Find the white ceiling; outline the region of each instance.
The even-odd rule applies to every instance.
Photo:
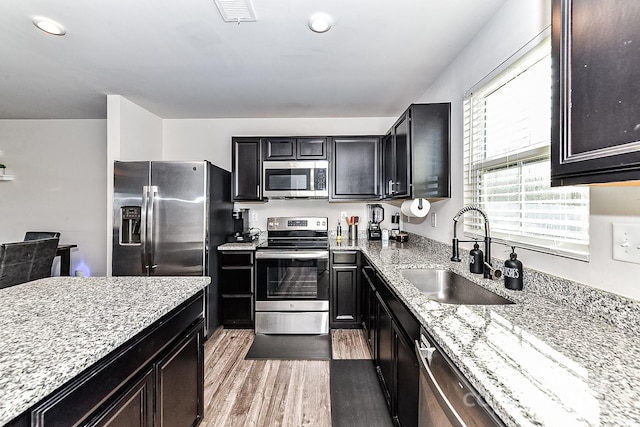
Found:
[[[163,118],[296,117],[395,117],[419,98],[445,66],[449,64],[506,0],[253,0],[258,23],[223,23],[213,0],[3,0],[0,4],[0,119],[106,118],[106,94],[121,95]],[[39,15],[54,19],[66,26],[68,35],[61,37],[47,35],[32,26],[32,18]],[[333,29],[323,34],[315,34],[308,29],[308,16],[321,11],[334,17]]]

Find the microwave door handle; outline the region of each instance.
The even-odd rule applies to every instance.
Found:
[[[315,189],[315,168],[310,168],[310,184],[309,182],[310,191],[314,191]]]

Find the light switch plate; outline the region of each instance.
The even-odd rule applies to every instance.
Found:
[[[616,260],[640,264],[640,224],[629,224],[613,223],[613,259]]]

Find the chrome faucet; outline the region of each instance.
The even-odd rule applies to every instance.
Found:
[[[485,226],[484,249],[484,260],[483,277],[489,279],[498,278],[501,274],[500,270],[494,269],[491,264],[491,242],[489,221],[486,213],[480,208],[474,205],[470,205],[462,208],[453,218],[454,223],[453,238],[453,253],[450,261],[458,262],[462,262],[459,253],[459,242],[475,242],[475,240],[459,240],[457,237],[457,227],[458,221],[465,213],[473,210],[478,212],[483,217]]]

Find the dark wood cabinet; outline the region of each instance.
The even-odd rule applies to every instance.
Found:
[[[450,197],[450,125],[451,103],[439,103],[437,104],[413,104],[402,114],[382,140],[383,164],[383,194],[385,198],[417,198],[440,199]]]
[[[640,39],[640,2],[621,0],[594,1],[589,0],[552,0],[552,71],[553,77],[551,159],[551,181],[553,186],[623,181],[640,179],[640,102],[640,84],[640,57],[636,41]]]
[[[380,158],[381,154],[380,143],[380,136],[354,136],[350,137],[331,137],[331,187],[330,200],[375,200],[381,198],[380,186],[381,176],[380,172],[381,164]]]
[[[264,160],[327,160],[327,137],[280,137],[276,138],[272,137],[264,138]]]
[[[197,425],[204,413],[204,403],[203,382],[197,378],[203,378],[204,372],[203,336],[202,331],[195,330],[179,343],[155,365],[156,387],[155,401],[156,413],[155,426],[160,427],[187,427]]]
[[[204,330],[204,294],[200,292],[92,366],[32,409],[30,413],[19,419],[27,425],[50,427],[77,425],[106,426],[195,426],[203,416],[204,402],[203,390],[204,378],[204,359],[203,352]]]
[[[420,335],[419,323],[404,304],[391,289],[384,279],[375,269],[366,258],[362,256],[362,287],[361,296],[362,324],[365,329],[368,341],[371,346],[376,368],[388,407],[396,425],[404,427],[418,425],[419,391],[419,367],[413,343]]]
[[[394,323],[394,347],[395,375],[394,384],[395,406],[395,417],[398,425],[404,427],[417,427],[418,425],[419,397],[419,381],[420,371],[413,341],[409,340],[402,329],[398,325]]]
[[[330,328],[356,328],[360,327],[359,300],[359,289],[360,285],[359,272],[359,267],[360,252],[356,250],[350,251],[331,251],[331,283],[330,306]]]
[[[141,380],[137,382],[125,393],[121,397],[117,399],[101,414],[87,424],[90,427],[119,427],[123,426],[134,427],[149,427],[153,426],[153,372],[149,371]]]
[[[254,267],[255,251],[220,251],[220,308],[223,326],[234,328],[253,328],[254,324],[254,292],[255,272]]]
[[[262,201],[261,185],[262,177],[262,159],[261,142],[260,138],[249,137],[245,138],[235,136],[232,140],[232,173],[233,201]]]

